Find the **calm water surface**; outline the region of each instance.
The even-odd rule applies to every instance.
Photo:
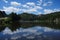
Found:
[[[47,27],[36,26],[34,27],[27,28],[23,28],[19,27],[21,28],[14,30],[16,31],[10,31],[12,30],[7,27],[3,30],[0,32],[0,40],[60,40],[60,30],[56,29],[49,28]]]

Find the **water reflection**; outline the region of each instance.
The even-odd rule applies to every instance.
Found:
[[[0,34],[0,39],[4,39],[5,40],[5,39],[10,40],[58,40],[59,39],[60,40],[59,36],[60,37],[59,33],[60,35],[60,30],[53,29],[46,27],[34,26],[36,27],[28,28],[23,28],[15,29],[17,30],[12,32],[7,26]]]
[[[11,29],[13,31],[20,28],[20,23],[19,22],[15,22],[13,23],[12,23],[8,25],[9,29]]]
[[[49,23],[39,23],[35,22],[37,23],[29,22],[31,23],[26,22],[28,23],[25,23],[21,22],[23,23],[15,22],[17,23],[12,23],[8,25],[5,26],[1,25],[0,28],[0,40],[60,40],[59,36],[60,38],[60,25],[59,24]]]
[[[18,23],[20,22],[13,22],[15,23],[11,23],[7,25],[0,25],[0,32],[3,31],[7,26],[10,30],[11,28],[11,31],[13,31],[20,28],[20,27],[24,28],[35,27],[36,26],[47,27],[55,29],[60,29],[60,24],[50,23],[46,23],[34,22],[24,22]]]
[[[0,26],[0,32],[4,30],[6,27],[4,26]]]

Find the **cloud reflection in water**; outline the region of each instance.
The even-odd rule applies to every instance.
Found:
[[[53,36],[53,34],[50,34],[51,33],[53,32],[53,33],[60,32],[60,30],[52,29],[47,27],[40,27],[40,26],[32,27],[32,28],[20,28],[20,29],[16,29],[17,30],[12,32],[7,26],[4,31],[2,31],[3,35],[7,35],[7,34],[12,36],[10,36],[10,39],[12,39],[13,40],[14,39],[15,40],[16,39],[22,38],[25,37],[26,39],[34,39],[37,38],[38,40],[39,38],[43,40],[45,38],[45,39],[51,39],[52,40],[52,36]],[[49,33],[50,35],[48,35]],[[52,36],[49,36],[52,35]],[[47,34],[47,35],[46,34]]]

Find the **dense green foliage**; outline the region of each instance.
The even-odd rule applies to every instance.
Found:
[[[21,20],[26,21],[33,21],[37,20],[42,21],[51,21],[51,22],[55,21],[59,21],[60,19],[60,12],[56,12],[48,14],[44,14],[36,15],[28,13],[17,14],[13,12],[8,15],[4,12],[6,11],[0,11],[0,18],[8,17],[9,21],[17,21]]]
[[[6,11],[0,11],[0,27],[1,29],[0,30],[3,30],[7,25],[12,31],[15,30],[17,29],[15,28],[23,27],[24,27],[24,28],[33,26],[38,25],[50,27],[49,26],[52,28],[59,28],[60,30],[60,12],[56,12],[47,14],[33,15],[35,14],[25,13],[17,14],[13,12],[8,15],[4,12]],[[54,26],[53,27],[53,25],[54,25]]]
[[[32,21],[36,19],[36,15],[27,13],[23,13],[19,15],[21,18],[21,20],[26,21]]]
[[[13,13],[9,14],[8,18],[11,19],[8,21],[16,22],[14,21],[19,21],[20,19],[20,18],[16,13],[12,12]]]
[[[43,22],[41,21],[46,22],[60,22],[59,19],[60,21],[60,12],[56,12],[48,14],[44,14],[36,15],[28,13],[25,13],[17,14],[13,12],[8,15],[4,12],[6,11],[0,11],[0,19],[1,21],[3,17],[3,20],[12,22],[21,21],[39,21]],[[6,19],[6,17],[7,17],[7,18]]]

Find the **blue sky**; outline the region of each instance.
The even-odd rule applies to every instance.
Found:
[[[4,11],[8,14],[12,12],[15,12],[19,14],[19,13],[28,12],[28,13],[37,14],[37,15],[40,14],[45,14],[53,12],[60,11],[60,7],[59,3],[60,5],[60,0],[0,0],[0,10]]]

